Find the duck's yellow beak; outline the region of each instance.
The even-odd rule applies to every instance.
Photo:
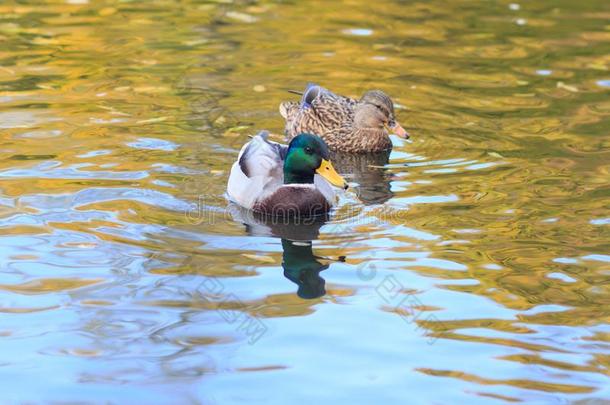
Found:
[[[332,165],[330,161],[323,159],[319,167],[315,172],[325,179],[331,184],[335,186],[340,188],[347,189],[348,187],[347,182],[343,178],[343,177],[338,174]]]

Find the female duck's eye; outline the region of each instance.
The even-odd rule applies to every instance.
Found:
[[[306,146],[305,151],[307,154],[311,154],[313,153],[313,149],[311,147],[307,147]]]

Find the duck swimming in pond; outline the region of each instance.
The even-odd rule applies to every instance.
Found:
[[[285,217],[318,216],[327,214],[335,202],[335,192],[331,186],[346,189],[348,184],[335,170],[330,161],[330,152],[324,141],[319,137],[309,134],[301,134],[294,137],[288,146],[269,141],[267,132],[261,132],[242,147],[237,161],[233,164],[228,182],[227,192],[229,199],[243,207],[265,215]]]
[[[338,95],[318,85],[310,84],[303,93],[300,102],[284,102],[280,104],[280,113],[286,119],[285,132],[288,138],[292,138],[303,132],[314,134],[323,138],[331,150],[352,153],[363,153],[387,151],[393,149],[388,130],[401,137],[408,139],[409,135],[396,120],[394,110],[394,104],[388,95],[379,90],[372,90],[367,92],[358,100]]]

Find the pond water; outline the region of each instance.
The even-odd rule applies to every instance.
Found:
[[[271,2],[221,1],[93,2],[70,0],[63,2],[21,2],[0,5],[0,388],[5,402],[118,403],[350,403],[596,403],[610,400],[610,5],[608,1],[534,0],[518,4],[502,1]],[[395,99],[398,119],[413,137],[409,142],[395,138],[390,159],[344,161],[341,165],[351,185],[328,222],[295,227],[257,222],[226,202],[224,195],[228,171],[242,144],[261,128],[282,134],[279,101],[297,98],[286,90],[301,88],[313,81],[342,94],[358,96],[368,89],[382,89]]]

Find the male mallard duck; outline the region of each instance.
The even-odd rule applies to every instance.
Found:
[[[379,152],[392,149],[392,145],[387,128],[397,135],[407,139],[409,135],[395,119],[393,102],[385,93],[379,90],[368,91],[358,100],[335,94],[320,86],[309,84],[303,94],[300,102],[284,102],[280,104],[280,112],[286,121],[285,131],[287,136],[291,138],[302,132],[312,133],[322,137],[333,151],[341,151],[351,153]]]
[[[337,187],[347,188],[347,183],[335,170],[329,160],[329,150],[322,138],[309,134],[301,134],[293,138],[288,146],[269,141],[267,132],[262,131],[249,142],[242,147],[237,161],[233,164],[228,182],[227,192],[230,199],[241,206],[262,214],[287,217],[300,216],[315,216],[327,214],[334,202],[335,193],[326,181]]]

